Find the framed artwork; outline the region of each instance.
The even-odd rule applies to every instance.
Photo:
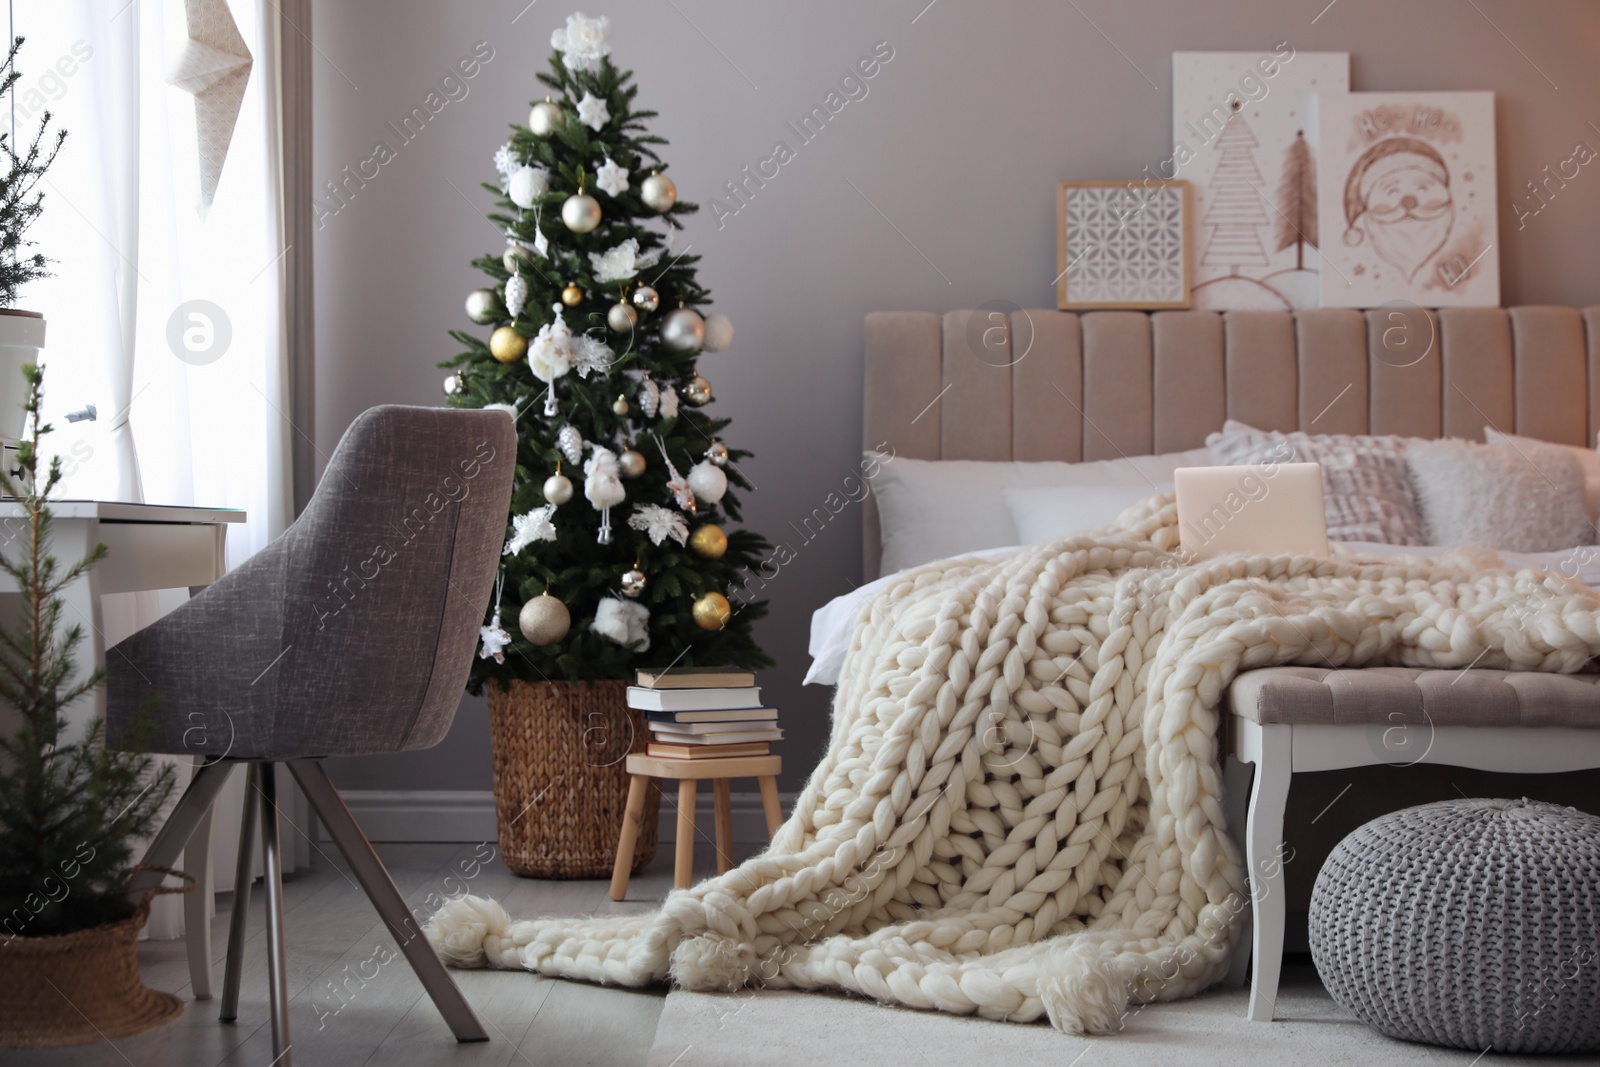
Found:
[[[1321,258],[1319,235],[1317,168],[1318,149],[1317,94],[1347,93],[1349,86],[1349,53],[1300,53],[1285,44],[1264,52],[1174,52],[1173,57],[1173,155],[1161,165],[1162,175],[1188,180],[1192,184],[1196,219],[1193,306],[1198,308],[1283,310],[1319,306]]]
[[[1499,306],[1494,110],[1492,92],[1364,92],[1319,98],[1321,142],[1319,226],[1323,237],[1322,303],[1327,306],[1370,308],[1397,302],[1426,306]]]
[[[1134,179],[1118,181],[1061,181],[1058,186],[1058,307],[1062,309],[1128,308],[1139,309],[1188,308],[1190,301],[1189,246],[1190,191],[1187,182]]]

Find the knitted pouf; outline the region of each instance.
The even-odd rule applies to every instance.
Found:
[[[1527,800],[1474,799],[1428,804],[1384,816],[1357,829],[1337,845],[1316,878],[1310,909],[1310,944],[1317,971],[1332,997],[1372,1028],[1392,1037],[1481,1051],[1558,1053],[1600,1049],[1600,818],[1565,807]]]

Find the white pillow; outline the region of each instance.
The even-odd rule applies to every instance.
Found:
[[[1555,444],[1519,435],[1503,433],[1490,427],[1485,427],[1484,432],[1486,444],[1507,444],[1518,447],[1529,445],[1541,447],[1557,447],[1565,450],[1578,460],[1583,471],[1587,512],[1591,520],[1600,519],[1600,453],[1597,449]]]
[[[1158,492],[1172,492],[1174,487],[1170,483],[1153,486],[1141,483],[1137,485],[1023,487],[1005,489],[1003,495],[1022,545],[1041,544],[1093,530],[1113,522],[1124,510]]]
[[[1002,493],[1009,488],[1048,486],[1136,486],[1145,497],[1171,485],[1175,468],[1210,464],[1209,452],[1203,448],[1184,452],[1081,463],[918,460],[868,452],[866,458],[878,471],[870,479],[881,519],[882,575],[925,563],[983,549],[1019,544],[1019,536]]]
[[[1477,444],[1450,438],[1413,445],[1406,457],[1430,545],[1476,545],[1515,552],[1547,552],[1594,541],[1594,528],[1585,511],[1583,475],[1578,461],[1563,447],[1534,442],[1515,447],[1508,444]]]

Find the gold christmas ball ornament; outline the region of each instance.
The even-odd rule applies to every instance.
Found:
[[[655,311],[659,306],[659,296],[656,290],[646,284],[634,291],[631,298],[635,307],[647,313]]]
[[[645,588],[647,579],[644,573],[636,568],[623,573],[620,582],[621,593],[630,598],[637,598],[642,594]]]
[[[582,302],[584,295],[583,290],[575,284],[569,284],[563,290],[561,295],[562,303],[568,307],[575,307]]]
[[[528,127],[532,133],[541,138],[548,137],[565,124],[565,116],[562,108],[547,97],[544,101],[534,104],[530,111]]]
[[[725,596],[713,591],[702,595],[694,601],[692,612],[695,623],[701,628],[708,631],[717,631],[723,628],[731,616],[731,605]]]
[[[504,309],[498,295],[493,289],[484,288],[471,291],[465,301],[466,314],[471,321],[481,325],[490,323],[503,316]]]
[[[619,395],[613,403],[611,407],[614,414],[620,417],[629,414],[630,406],[625,396]]]
[[[719,525],[707,523],[697,526],[691,533],[687,543],[689,548],[698,556],[711,560],[720,559],[726,552],[728,545],[727,535]]]
[[[612,331],[618,333],[627,333],[632,331],[638,322],[638,314],[627,304],[618,302],[609,309],[607,315],[607,324]]]
[[[563,221],[568,228],[574,232],[582,234],[592,232],[601,222],[601,211],[599,202],[581,191],[571,196],[564,202],[561,213]]]
[[[652,172],[651,176],[645,179],[641,186],[641,198],[647,206],[658,212],[665,213],[673,207],[676,201],[677,192],[675,184],[669,177]]]
[[[684,399],[693,406],[702,406],[708,403],[713,399],[711,387],[708,381],[702,377],[696,376],[684,386],[682,393]]]
[[[519,242],[514,241],[509,243],[502,255],[502,262],[507,272],[516,273],[521,269],[528,268],[533,264],[534,254],[531,249]]]
[[[718,467],[725,467],[729,461],[729,454],[726,446],[714,440],[704,455],[707,460]]]
[[[546,646],[564,638],[570,630],[571,618],[568,608],[562,601],[546,593],[531,600],[523,605],[518,618],[519,627],[525,638],[534,646]]]
[[[542,491],[545,498],[549,503],[559,506],[564,504],[571,500],[574,494],[574,486],[568,478],[558,473],[546,479],[542,487]]]
[[[446,396],[453,396],[460,392],[465,386],[464,379],[461,373],[458,371],[451,374],[444,380],[443,389]]]
[[[678,353],[691,353],[700,351],[705,339],[705,322],[697,312],[681,307],[670,312],[661,323],[659,330],[661,339],[668,348]]]
[[[525,356],[528,346],[527,340],[510,325],[498,327],[491,336],[489,347],[494,358],[501,363],[511,363],[521,359]]]
[[[622,452],[618,458],[619,468],[623,477],[631,479],[638,478],[645,472],[647,464],[645,456],[637,450],[630,448]]]

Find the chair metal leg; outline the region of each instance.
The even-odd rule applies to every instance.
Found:
[[[217,762],[196,767],[188,785],[177,805],[152,840],[140,863],[158,867],[171,867],[182,853],[213,804],[233,768],[233,763]],[[141,901],[146,891],[160,885],[164,876],[154,871],[137,871],[129,877],[126,887],[130,896]]]
[[[268,761],[259,767],[259,795],[264,871],[269,992],[273,1061],[274,1067],[291,1067],[287,983],[282,907],[281,861],[278,834],[279,828],[274,764]]]
[[[424,935],[382,863],[337,792],[320,760],[291,760],[287,764],[313,808],[407,958],[417,976],[459,1042],[488,1041],[488,1035]]]
[[[197,886],[183,898],[184,934],[193,995],[196,1000],[208,1000],[212,997],[210,904],[214,895],[211,853],[211,843],[214,807],[206,810],[185,848],[183,856],[184,869],[196,878]]]
[[[234,887],[220,1017],[223,1022],[236,1021],[252,875],[257,818],[257,805],[259,774],[256,764],[250,764],[246,770],[245,802],[242,806]]]

